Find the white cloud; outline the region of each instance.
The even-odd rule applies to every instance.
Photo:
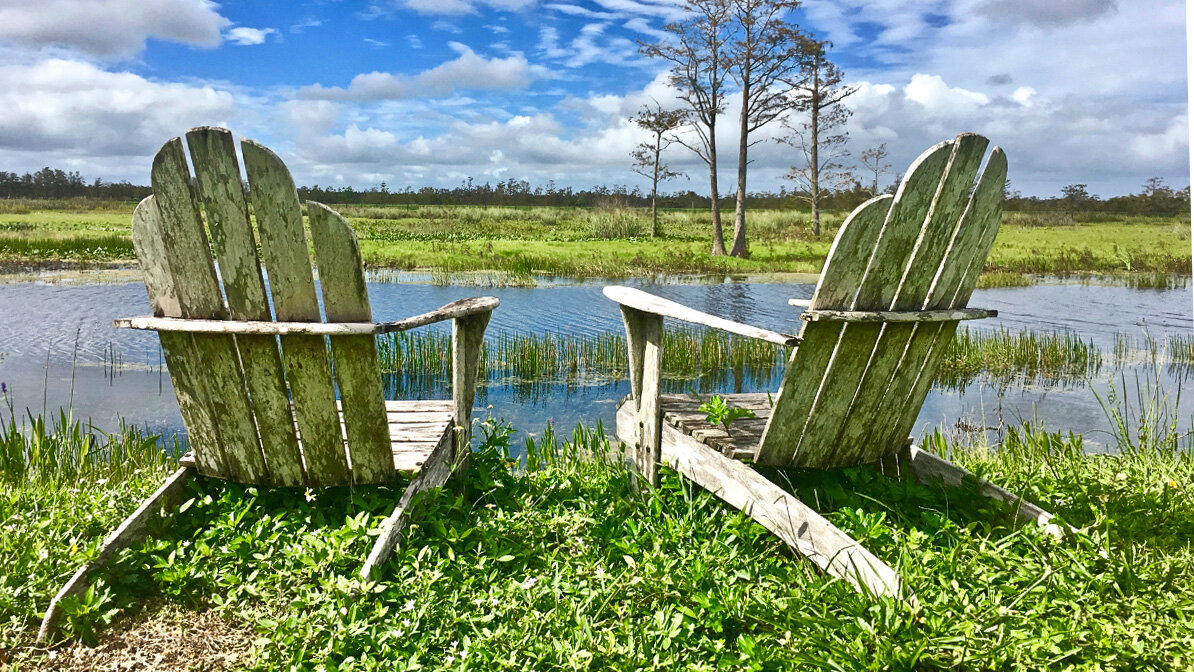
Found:
[[[277,32],[274,28],[265,28],[261,29],[246,27],[236,27],[229,30],[226,35],[227,40],[232,43],[241,46],[250,46],[263,44],[268,36]]]
[[[988,17],[1002,23],[1025,24],[1044,26],[1055,26],[1084,21],[1090,21],[1102,15],[1115,12],[1117,8],[1116,0],[986,0],[979,10]]]
[[[54,59],[31,65],[0,66],[0,148],[9,158],[21,153],[37,154],[38,165],[78,162],[85,157],[102,158],[148,156],[164,141],[193,126],[228,123],[237,113],[233,93],[209,86],[155,82],[130,73],[110,73],[88,63]],[[94,174],[94,168],[83,171]]]
[[[476,13],[484,7],[502,11],[518,11],[536,4],[537,0],[386,0],[371,6],[366,13],[367,18],[394,14],[397,10],[406,9],[428,15],[445,15],[456,16]]]
[[[422,49],[424,45],[423,44],[420,38],[417,34],[407,34],[405,37],[408,46],[412,49]]]
[[[1011,96],[1012,100],[1021,105],[1026,106],[1031,106],[1033,103],[1033,97],[1037,94],[1036,90],[1031,87],[1024,86],[1016,89]]]
[[[31,47],[61,46],[92,56],[104,58],[129,58],[142,51],[148,38],[163,39],[203,47],[214,47],[220,44],[220,31],[231,22],[218,13],[217,5],[207,0],[38,0],[27,2],[6,2],[0,5],[0,40]]]
[[[941,77],[917,73],[904,88],[905,99],[919,103],[932,114],[939,115],[960,116],[972,113],[980,106],[989,103],[989,98],[983,94],[956,87],[949,87]]]
[[[477,54],[463,44],[453,42],[449,44],[460,56],[416,75],[407,75],[379,72],[356,75],[347,88],[314,86],[304,88],[301,92],[304,97],[343,100],[367,100],[400,99],[412,97],[444,97],[459,89],[524,89],[537,76],[523,54],[516,54],[506,58],[487,58]]]

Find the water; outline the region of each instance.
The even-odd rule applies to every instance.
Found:
[[[0,285],[0,375],[18,412],[72,406],[76,418],[88,418],[97,428],[110,432],[122,420],[168,434],[183,430],[167,372],[162,369],[156,334],[111,328],[111,319],[150,312],[144,286],[135,282],[113,283],[88,282],[86,275],[80,284],[63,285],[29,282]],[[972,330],[1070,330],[1089,340],[1110,356],[1117,332],[1141,339],[1147,334],[1161,342],[1166,336],[1192,333],[1191,289],[1133,289],[1110,283],[1082,283],[1055,281],[1028,287],[978,290],[970,305],[999,310],[999,318],[967,323]],[[387,282],[370,282],[369,289],[375,320],[387,322],[430,310],[457,299],[480,295],[498,296],[502,304],[492,317],[488,332],[593,334],[623,329],[617,306],[601,294],[602,281],[544,282],[537,288],[479,288],[428,285],[423,274],[386,274]],[[1108,379],[1118,371],[1106,362],[1093,384],[1063,385],[974,383],[956,391],[934,389],[921,411],[914,435],[936,426],[949,430],[960,425],[990,427],[1036,418],[1048,427],[1084,433],[1091,450],[1101,450],[1107,421],[1090,388],[1106,395]],[[549,421],[565,432],[579,422],[612,424],[615,403],[629,392],[626,380],[567,384],[492,379],[478,394],[478,408],[509,420],[526,435],[537,436]],[[810,298],[815,277],[793,282],[674,278],[664,282],[633,280],[624,283],[722,317],[794,334],[800,327],[799,310],[787,305],[788,298]],[[449,382],[445,379],[424,380],[412,388],[412,381],[392,379],[389,386],[394,397],[448,398]],[[735,382],[731,376],[695,387],[721,392],[776,390],[778,373]],[[1181,381],[1178,373],[1160,371],[1162,383],[1174,392]],[[1186,394],[1178,417],[1194,417],[1194,404]],[[1143,369],[1133,365],[1124,370],[1131,385]],[[679,381],[672,389],[682,390],[690,384]]]

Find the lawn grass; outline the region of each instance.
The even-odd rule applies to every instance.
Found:
[[[373,268],[422,269],[443,273],[479,270],[496,271],[522,278],[538,275],[612,278],[670,273],[742,274],[781,272],[819,272],[844,212],[826,213],[822,237],[811,236],[807,213],[799,211],[752,211],[748,220],[749,259],[710,256],[711,236],[707,211],[663,211],[660,238],[648,238],[649,213],[642,210],[532,207],[426,206],[345,206],[338,206],[357,232],[366,263]],[[1023,284],[1025,276],[1094,273],[1148,278],[1148,286],[1169,282],[1170,275],[1190,275],[1190,227],[1188,218],[1110,217],[1112,221],[1074,222],[1067,217],[1008,212],[986,267],[986,287]],[[0,210],[0,260],[42,262],[54,260],[79,261],[133,260],[128,228],[133,204],[23,201]]]
[[[1080,438],[1023,427],[1010,430],[999,449],[956,443],[935,432],[924,444],[1051,509],[1079,530],[1059,543],[1034,526],[1014,528],[1011,513],[966,491],[907,485],[862,468],[828,472],[768,472],[902,573],[921,603],[917,609],[900,600],[868,598],[814,571],[756,523],[666,470],[659,490],[635,497],[627,473],[603,458],[609,446],[599,427],[561,440],[551,432],[527,447],[525,467],[510,458],[508,425],[487,418],[469,474],[419,501],[406,541],[362,598],[349,592],[374,530],[399,496],[402,486],[319,490],[311,500],[298,491],[275,491],[198,479],[181,514],[155,525],[153,541],[125,553],[91,593],[73,607],[64,638],[103,639],[128,619],[153,619],[160,606],[216,612],[231,627],[257,632],[244,669],[840,669],[999,669],[1178,670],[1194,666],[1194,463],[1187,436],[1124,433],[1118,456],[1085,456]],[[29,648],[41,608],[104,536],[169,469],[160,460],[150,460],[116,478],[4,478],[0,491],[0,652],[26,669],[54,669],[48,653]],[[1111,415],[1126,423],[1129,417],[1112,405]]]

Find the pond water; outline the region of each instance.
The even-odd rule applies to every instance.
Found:
[[[72,407],[75,418],[88,419],[98,428],[110,432],[122,420],[170,435],[183,430],[167,371],[162,367],[156,334],[112,329],[111,319],[150,312],[143,284],[136,282],[101,282],[84,274],[69,284],[22,282],[0,285],[0,378],[17,413]],[[1137,382],[1158,380],[1173,398],[1190,372],[1141,364],[1146,358],[1129,354],[1127,366],[1107,361],[1119,334],[1140,342],[1192,335],[1192,289],[1134,289],[1110,282],[1047,281],[1028,287],[978,290],[970,305],[999,310],[999,318],[968,323],[971,330],[1024,329],[1073,332],[1094,343],[1107,359],[1089,383],[973,382],[959,389],[935,388],[921,411],[914,436],[935,427],[954,432],[961,425],[985,427],[1036,419],[1048,427],[1084,433],[1090,450],[1103,450],[1107,420],[1094,394],[1107,394],[1109,381],[1134,389]],[[483,288],[433,285],[425,274],[388,273],[368,286],[375,319],[382,322],[424,312],[467,296],[492,295],[502,300],[489,325],[488,338],[504,333],[563,333],[583,335],[622,331],[618,306],[601,295],[602,281],[573,282],[544,279],[534,288]],[[629,392],[625,379],[566,383],[493,378],[479,393],[478,406],[512,422],[524,435],[538,436],[549,422],[566,434],[579,422],[613,424],[614,404]],[[800,329],[799,309],[786,305],[789,298],[810,298],[815,277],[741,279],[673,278],[663,281],[632,280],[621,282],[726,318],[790,333]],[[424,377],[389,381],[392,396],[447,398],[448,380]],[[734,380],[732,375],[706,380],[702,388],[717,391],[774,391],[780,371]],[[1177,412],[1187,429],[1194,414],[1192,395],[1183,395]]]

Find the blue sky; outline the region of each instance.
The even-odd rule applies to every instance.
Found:
[[[413,0],[216,3],[198,0],[0,0],[0,169],[26,171],[47,165],[80,171],[85,177],[147,182],[151,155],[162,142],[194,125],[220,124],[278,149],[301,184],[372,186],[384,181],[394,188],[516,178],[540,184],[645,186],[630,170],[628,153],[644,136],[627,120],[644,102],[674,102],[662,64],[641,57],[635,41],[659,39],[664,23],[683,18],[682,5],[666,0]],[[1013,187],[1028,194],[1055,195],[1062,185],[1081,181],[1103,196],[1132,192],[1154,174],[1177,188],[1189,183],[1184,5],[1177,0],[807,0],[792,16],[801,27],[835,43],[831,55],[859,91],[848,100],[851,162],[865,149],[885,142],[898,172],[930,144],[967,130],[983,133],[1009,152]],[[763,141],[754,150],[750,187],[778,190],[789,167],[801,161],[789,146]],[[707,189],[704,166],[678,146],[668,157],[692,179],[671,182],[667,189]],[[733,175],[736,117],[731,112],[722,119],[722,181],[728,190]],[[761,132],[765,140],[785,132],[777,123]]]

